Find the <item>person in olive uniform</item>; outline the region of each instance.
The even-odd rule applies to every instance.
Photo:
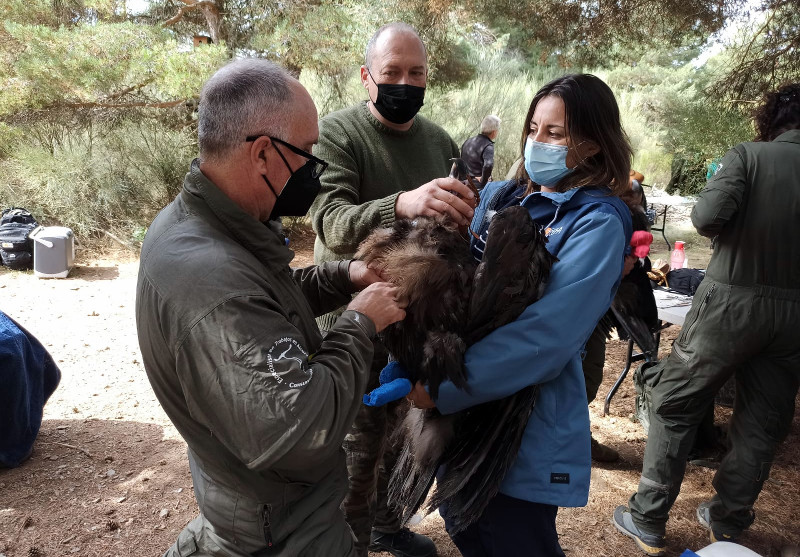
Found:
[[[697,508],[697,520],[710,531],[711,541],[732,541],[755,520],[753,506],[769,474],[776,448],[788,433],[793,418],[800,377],[800,227],[797,220],[800,207],[800,82],[770,92],[756,115],[757,141],[737,145],[726,154],[699,197],[692,213],[693,224],[701,234],[714,239],[714,249],[703,283],[699,286],[679,337],[675,340],[669,357],[647,371],[647,382],[653,390],[650,423],[640,484],[627,505],[616,508],[613,519],[617,528],[651,556],[665,553],[665,524],[683,480],[687,456],[702,418],[714,401],[715,394],[732,375],[736,380],[736,398],[729,428],[729,451],[723,458],[713,481],[716,494]]]
[[[340,261],[298,269],[288,267],[293,255],[287,246],[277,217],[304,215],[319,190],[319,177],[327,164],[309,153],[318,136],[317,112],[307,90],[284,69],[264,60],[243,59],[228,64],[213,75],[201,91],[198,120],[199,158],[192,163],[179,196],[154,219],[143,244],[136,296],[136,324],[145,370],[160,404],[187,443],[189,464],[200,515],[186,526],[166,555],[243,557],[253,555],[335,557],[356,555],[353,538],[340,507],[349,485],[342,442],[362,402],[372,358],[372,337],[386,326],[405,317],[402,305],[395,300],[398,291],[359,261]],[[344,303],[349,304],[323,340],[313,318]],[[364,290],[350,301],[353,291]]]

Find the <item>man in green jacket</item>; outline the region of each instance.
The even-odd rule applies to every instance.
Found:
[[[448,214],[462,224],[469,223],[476,202],[470,190],[455,179],[447,178],[451,164],[448,159],[460,156],[458,147],[443,129],[416,113],[422,105],[427,77],[427,59],[424,45],[413,28],[403,23],[393,23],[380,28],[368,42],[361,78],[370,100],[326,116],[320,123],[320,141],[314,152],[331,165],[322,180],[322,189],[311,210],[312,223],[316,233],[315,258],[316,263],[351,257],[362,240],[377,227],[391,226],[396,219],[427,215]],[[429,557],[437,552],[432,541],[403,527],[396,514],[387,507],[386,496],[387,477],[393,465],[395,454],[387,444],[387,432],[395,428],[386,422],[395,420],[406,406],[399,403],[377,408],[362,407],[345,442],[351,486],[344,505],[348,522],[354,530],[360,555],[366,557],[368,544],[373,551],[388,551],[399,557]],[[387,352],[377,342],[368,391],[378,385],[378,374],[387,362]],[[321,329],[329,331],[339,314],[334,312],[319,319]]]
[[[679,337],[675,340],[669,357],[646,372],[646,383],[652,390],[652,406],[641,480],[628,506],[617,507],[613,519],[617,528],[651,556],[665,553],[664,534],[669,511],[677,496],[684,476],[687,457],[699,425],[714,400],[715,394],[732,375],[736,380],[736,399],[729,429],[729,447],[712,482],[717,494],[697,507],[698,522],[710,531],[711,541],[733,541],[755,520],[753,506],[767,478],[776,448],[789,432],[800,382],[800,220],[800,84],[792,84],[768,95],[756,118],[758,141],[739,144],[727,153],[700,195],[692,213],[693,224],[701,234],[714,239],[714,252]]]
[[[198,121],[200,159],[193,161],[181,192],[153,221],[142,248],[136,300],[137,330],[145,368],[159,402],[187,443],[190,469],[200,513],[179,535],[167,556],[355,556],[353,538],[340,507],[348,486],[343,443],[364,394],[372,353],[371,336],[405,315],[395,290],[361,262],[340,261],[293,270],[287,266],[293,257],[276,217],[305,214],[318,190],[325,162],[309,154],[318,137],[317,111],[307,91],[283,69],[265,60],[245,59],[230,63],[211,77],[201,92]],[[314,319],[318,315],[349,302],[323,341]],[[351,302],[352,292],[364,288]]]

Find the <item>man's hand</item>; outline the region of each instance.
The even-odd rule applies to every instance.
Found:
[[[413,190],[400,194],[397,199],[395,207],[396,218],[413,218],[417,216],[435,216],[439,214],[448,214],[458,223],[462,225],[468,225],[471,221],[476,203],[475,196],[467,186],[454,178],[438,178]]]
[[[406,302],[397,301],[397,289],[394,285],[384,282],[376,282],[368,286],[353,299],[347,307],[348,309],[360,312],[372,320],[376,328],[376,332],[380,332],[389,325],[405,318],[405,309]]]
[[[373,283],[384,281],[377,270],[369,267],[362,261],[356,260],[352,260],[349,265],[348,270],[350,280],[356,290],[361,290]]]
[[[411,391],[406,397],[411,403],[412,407],[424,409],[434,408],[436,405],[432,398],[424,387],[421,382],[418,381],[414,386]]]

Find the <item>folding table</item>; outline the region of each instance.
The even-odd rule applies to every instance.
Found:
[[[658,330],[654,334],[657,347],[660,339],[660,331],[671,324],[683,325],[692,302],[692,296],[682,294],[659,287],[653,290],[658,311],[659,325]],[[630,370],[632,363],[643,360],[650,361],[658,356],[655,354],[648,354],[642,350],[634,352],[634,343],[633,338],[628,332],[628,342],[625,366],[606,397],[603,412],[604,416],[608,414],[611,400]],[[620,320],[620,324],[624,329],[626,324]]]

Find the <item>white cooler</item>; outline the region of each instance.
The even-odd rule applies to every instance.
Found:
[[[68,227],[38,227],[28,236],[34,241],[34,275],[41,278],[66,278],[73,266],[75,252],[73,231]]]

